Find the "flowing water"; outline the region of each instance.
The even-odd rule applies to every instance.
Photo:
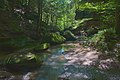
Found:
[[[32,71],[25,72],[22,74],[18,74],[14,76],[12,76],[8,79],[4,79],[7,80],[120,80],[119,74],[115,75],[113,74],[109,74],[94,67],[80,65],[74,64],[69,64],[66,58],[65,57],[65,53],[66,55],[65,51],[71,46],[59,46],[55,47],[51,49],[50,50],[52,54],[47,55],[47,57],[44,57],[44,60],[43,65],[38,68],[37,68]]]

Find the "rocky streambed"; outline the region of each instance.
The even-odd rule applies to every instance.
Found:
[[[50,54],[45,53],[43,60],[43,64],[37,68],[36,68],[32,70],[28,70],[24,71],[21,73],[13,73],[4,71],[5,75],[1,70],[0,75],[1,80],[37,80],[120,80],[119,66],[117,65],[116,64],[115,60],[114,60],[111,58],[105,56],[101,53],[88,47],[89,48],[85,48],[81,46],[79,42],[67,42],[63,44],[58,46],[54,46],[46,51],[52,53]]]

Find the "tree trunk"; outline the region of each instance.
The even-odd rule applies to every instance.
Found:
[[[42,26],[42,5],[43,1],[41,0],[37,0],[38,4],[38,17],[37,28],[37,32],[40,33],[41,33],[40,30]]]
[[[39,29],[40,25],[40,0],[36,0],[38,1],[38,15],[37,26],[37,31]]]
[[[117,35],[120,35],[120,1],[118,0],[116,0],[116,9],[115,18],[116,16],[115,25],[115,30]]]
[[[42,12],[43,4],[43,0],[40,0],[41,5],[40,6],[40,27],[42,27]]]

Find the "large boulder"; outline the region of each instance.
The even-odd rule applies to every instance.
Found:
[[[95,19],[99,17],[99,15],[95,9],[91,10],[93,9],[86,8],[83,10],[77,10],[75,11],[76,15],[75,16],[75,20],[77,20],[85,18],[95,18]]]
[[[51,38],[52,42],[57,43],[61,43],[65,41],[65,38],[58,33],[53,33],[52,35],[51,33],[52,39]]]
[[[10,70],[14,70],[12,71],[16,70],[20,70],[18,71],[23,70],[29,69],[40,66],[42,63],[43,62],[41,58],[40,60],[40,57],[35,54],[34,54],[30,52],[26,53],[15,53],[5,56],[3,56],[5,57],[0,60],[0,65],[3,65]]]
[[[50,46],[50,44],[48,43],[42,43],[44,44],[40,44],[36,46],[31,50],[34,51],[40,52],[40,51],[48,49]]]
[[[68,41],[72,41],[76,40],[76,39],[75,35],[70,31],[68,30],[64,32],[63,35],[66,39]]]
[[[57,32],[55,33],[51,33],[46,35],[44,39],[44,41],[49,43],[52,44],[58,44],[62,43],[67,39],[61,35],[59,34],[61,33]]]

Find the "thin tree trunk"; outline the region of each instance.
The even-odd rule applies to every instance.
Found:
[[[53,25],[54,20],[53,19],[53,15],[51,13],[51,24]]]
[[[37,28],[37,32],[40,33],[40,30],[42,26],[42,2],[44,1],[40,0],[37,0],[38,4],[38,17]]]
[[[55,25],[57,25],[58,21],[56,16],[55,21]]]
[[[43,4],[43,0],[40,0],[41,5],[40,6],[40,29],[42,26],[42,12]]]
[[[28,0],[28,5],[30,8],[30,0]]]
[[[116,18],[115,29],[116,33],[120,35],[120,15],[119,11],[120,13],[120,8],[116,8]]]
[[[115,30],[117,35],[120,35],[120,1],[118,0],[116,0],[116,13],[115,14],[116,18],[115,23]]]
[[[39,29],[40,23],[40,0],[37,0],[38,4],[38,15],[37,26],[37,31]]]

